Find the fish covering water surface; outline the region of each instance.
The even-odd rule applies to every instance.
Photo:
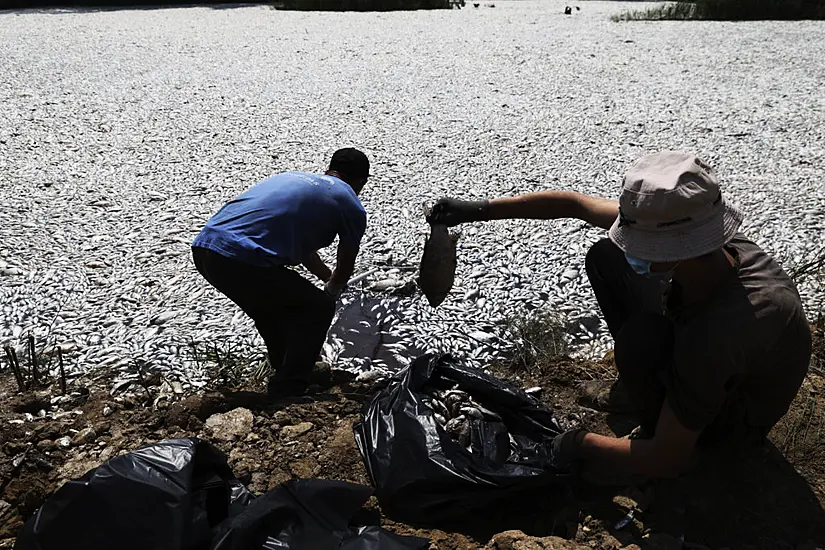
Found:
[[[418,284],[432,307],[436,307],[442,303],[452,288],[457,264],[456,254],[457,244],[460,234],[450,232],[445,224],[430,225],[430,235],[426,241],[419,269],[419,275]],[[425,206],[425,217],[429,210]]]

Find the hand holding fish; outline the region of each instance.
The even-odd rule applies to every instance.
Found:
[[[489,220],[489,201],[485,200],[479,201],[465,201],[448,197],[444,197],[437,201],[433,206],[426,220],[430,225],[445,225],[449,227],[464,223]]]

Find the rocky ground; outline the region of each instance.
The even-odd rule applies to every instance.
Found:
[[[20,526],[57,487],[116,455],[162,439],[196,435],[212,442],[225,452],[234,473],[257,495],[292,478],[331,478],[369,485],[369,479],[353,439],[352,426],[359,418],[362,404],[376,388],[353,380],[350,374],[338,372],[336,385],[312,403],[277,406],[267,405],[257,388],[211,391],[183,398],[159,399],[160,386],[149,380],[144,387],[114,395],[100,387],[90,389],[77,380],[62,397],[56,384],[35,392],[18,393],[9,372],[0,374],[0,547],[10,547]],[[598,479],[592,474],[572,485],[568,502],[562,509],[544,510],[538,501],[534,512],[492,523],[482,516],[461,532],[440,531],[437,526],[412,526],[381,516],[381,524],[391,531],[428,537],[434,550],[496,549],[519,550],[600,548],[604,549],[813,549],[825,542],[825,392],[823,334],[816,332],[818,351],[812,370],[788,416],[773,430],[769,447],[752,452],[706,454],[693,471],[679,479],[651,482]],[[520,374],[500,369],[497,374],[523,386],[542,386],[542,399],[564,417],[601,433],[623,435],[633,427],[631,419],[603,415],[575,404],[575,386],[581,381],[606,375],[611,368],[609,357],[597,364],[563,357]],[[368,506],[380,512],[380,504],[373,498]]]

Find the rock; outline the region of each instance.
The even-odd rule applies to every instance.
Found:
[[[286,426],[292,424],[293,421],[289,413],[283,410],[280,410],[273,414],[272,419],[274,423],[280,426]]]
[[[74,436],[71,443],[76,446],[80,446],[94,442],[97,436],[94,428],[88,427],[83,429]]]
[[[99,456],[99,460],[103,463],[111,459],[115,452],[115,449],[112,447],[106,447],[101,453]]]
[[[526,535],[521,531],[514,530],[502,532],[493,537],[485,548],[485,550],[592,550],[591,547],[578,544],[574,542],[556,536],[544,537],[534,537]]]
[[[57,446],[53,440],[47,439],[39,441],[36,445],[37,449],[43,451],[49,451],[54,450]]]
[[[109,416],[114,412],[113,408],[107,405],[103,407],[103,409],[102,413],[104,417],[108,417]]]
[[[313,428],[313,424],[310,422],[302,422],[295,425],[290,426],[286,426],[281,429],[281,434],[283,437],[290,438],[298,437],[307,433]]]
[[[181,401],[172,404],[166,414],[167,425],[172,426],[177,426],[186,429],[197,429],[193,426],[190,426],[190,417],[197,417],[200,421],[204,421],[211,416],[217,413],[226,412],[227,408],[226,401],[222,394],[215,392],[210,392],[200,395],[193,395]]]
[[[69,448],[71,445],[71,439],[67,436],[66,436],[59,438],[56,442],[57,446],[64,449]]]
[[[253,427],[254,419],[252,412],[244,408],[237,408],[224,414],[215,414],[206,419],[205,427],[215,439],[226,441],[243,438],[249,434]]]

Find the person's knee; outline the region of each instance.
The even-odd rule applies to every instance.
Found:
[[[588,277],[592,280],[594,274],[598,272],[604,272],[604,268],[608,266],[615,266],[617,261],[623,261],[623,252],[613,242],[608,239],[601,239],[592,245],[586,254],[585,259],[585,269]]]
[[[648,375],[652,371],[661,369],[672,360],[673,342],[674,336],[672,322],[663,316],[650,313],[640,313],[630,317],[623,325],[615,340],[614,351],[614,359],[621,377],[630,379]]]

